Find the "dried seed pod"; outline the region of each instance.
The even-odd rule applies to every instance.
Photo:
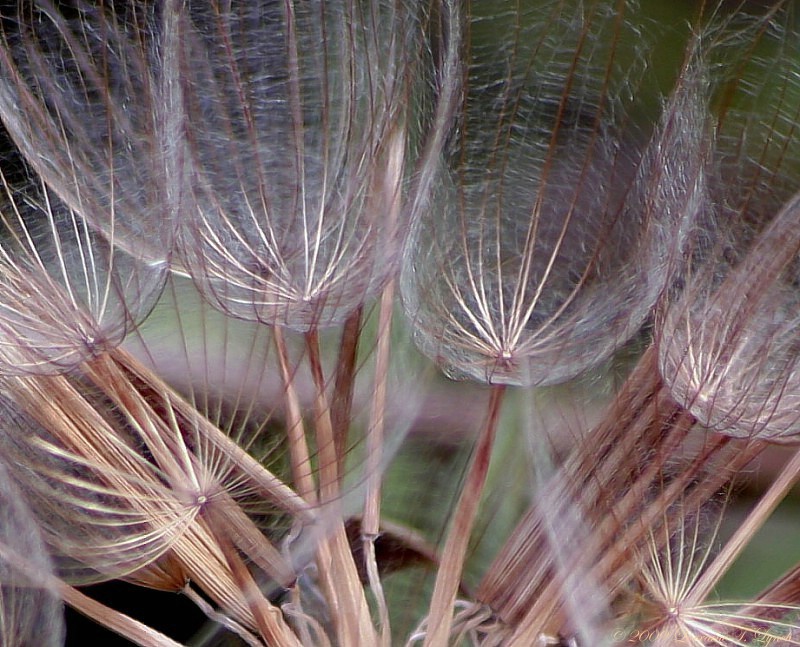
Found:
[[[97,397],[84,398],[64,377],[44,377],[10,382],[4,385],[0,401],[3,423],[0,433],[0,450],[8,465],[9,476],[31,506],[58,576],[75,583],[99,582],[133,573],[159,559],[190,524],[196,512],[164,484],[163,473],[145,457],[134,436],[120,425],[108,403]],[[42,401],[45,391],[49,397],[47,402]]]
[[[169,42],[183,97],[186,160],[190,171],[186,205],[179,219],[182,272],[189,274],[212,304],[235,317],[283,325],[300,330],[341,323],[351,311],[377,292],[395,271],[400,244],[407,229],[400,211],[400,188],[405,175],[407,103],[420,26],[411,6],[396,1],[338,2],[251,2],[229,8],[220,3],[190,3],[180,22],[180,35]]]
[[[676,399],[693,413],[701,423],[717,431],[734,436],[776,440],[796,437],[800,418],[800,365],[797,351],[800,326],[800,294],[797,256],[800,250],[800,198],[799,193],[787,204],[761,236],[742,262],[726,272],[719,264],[695,278],[680,299],[668,308],[659,325],[660,369]],[[720,272],[725,279],[716,279]]]
[[[28,163],[64,203],[129,254],[152,263],[165,263],[171,255],[174,225],[173,213],[179,200],[181,170],[176,155],[175,138],[180,125],[174,109],[174,84],[166,75],[158,39],[171,29],[167,1],[162,14],[154,3],[75,2],[67,4],[38,0],[17,5],[16,12],[4,11],[0,42],[0,118]]]
[[[152,308],[164,285],[166,267],[160,264],[150,265],[138,261],[99,233],[49,190],[30,181],[21,187],[10,187],[0,175],[3,185],[0,189],[0,373],[8,374],[65,372],[100,353],[119,344],[130,331]]]
[[[441,363],[448,375],[492,383],[540,385],[564,381],[601,361],[637,331],[674,275],[691,225],[702,208],[707,137],[704,63],[695,42],[672,95],[664,102],[661,122],[646,147],[631,115],[638,107],[630,98],[635,91],[636,61],[645,43],[613,8],[594,5],[588,12],[553,2],[548,20],[534,19],[516,5],[501,10],[496,3],[474,3],[464,110],[447,160],[443,161],[439,188],[419,222],[405,260],[402,284],[404,303],[423,352]],[[505,35],[501,47],[495,46],[497,33]]]
[[[797,130],[800,119],[800,38],[789,6],[776,5],[766,17],[748,17],[740,31],[732,30],[709,50],[712,60],[736,61],[733,71],[719,63],[721,89],[715,155],[719,178],[711,187],[713,220],[704,241],[694,256],[684,292],[666,306],[656,325],[661,373],[677,401],[690,410],[703,425],[732,436],[775,440],[795,438],[800,394],[797,355],[800,314],[799,270],[800,236],[800,186],[797,181],[800,159]],[[748,42],[748,56],[732,57],[730,45],[740,48]]]

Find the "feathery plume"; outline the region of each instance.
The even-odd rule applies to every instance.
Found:
[[[421,349],[452,375],[494,384],[545,385],[567,380],[607,357],[637,330],[676,271],[684,243],[701,206],[704,183],[703,166],[707,133],[702,60],[691,60],[670,103],[665,103],[661,127],[643,148],[643,134],[634,117],[642,43],[627,20],[625,3],[585,8],[557,1],[535,9],[538,19],[521,6],[473,3],[463,111],[442,167],[440,185],[417,226],[403,266],[403,300]],[[508,34],[500,47],[491,36],[496,31]]]

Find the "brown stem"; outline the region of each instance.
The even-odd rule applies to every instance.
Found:
[[[277,351],[284,388],[284,394],[286,406],[287,436],[293,480],[300,495],[311,504],[316,503],[317,497],[309,450],[302,418],[302,410],[297,392],[294,383],[294,374],[289,364],[288,352],[282,329],[278,326],[273,327],[273,336]]]
[[[655,447],[662,432],[661,427],[653,424],[653,418],[664,412],[654,397],[661,385],[655,367],[655,352],[647,350],[615,399],[600,425],[586,434],[561,468],[568,477],[564,482],[572,487],[563,494],[583,502],[583,509],[598,512],[609,508],[608,491],[624,492],[626,488],[609,488],[617,480],[629,481],[639,468],[636,458]],[[516,624],[533,604],[552,576],[549,559],[550,551],[541,516],[544,512],[534,503],[512,533],[484,576],[478,590],[477,598],[491,608],[506,622]]]
[[[339,472],[338,467],[341,459],[332,427],[331,414],[326,391],[327,387],[321,360],[318,335],[316,331],[312,331],[306,334],[309,364],[315,389],[314,408],[314,417],[319,467],[319,486],[321,503],[328,503],[338,500],[340,493]]]
[[[365,569],[369,583],[377,604],[381,629],[381,644],[387,647],[390,643],[390,630],[388,609],[379,573],[375,550],[375,541],[380,531],[380,507],[383,459],[387,386],[391,346],[391,326],[394,297],[394,281],[390,281],[381,295],[378,329],[378,338],[374,386],[371,415],[367,438],[367,491],[362,522],[362,538]]]
[[[344,460],[346,455],[343,450],[347,445],[348,434],[350,426],[356,371],[357,352],[361,329],[362,308],[358,307],[348,318],[342,331],[334,385],[334,394],[331,401],[331,422],[333,429],[335,443],[338,448],[342,448],[338,468],[341,479],[345,469]]]
[[[499,422],[501,406],[505,389],[504,385],[494,385],[491,390],[486,421],[482,428],[478,441],[454,514],[443,551],[436,579],[428,617],[428,627],[424,647],[437,647],[447,644],[452,624],[454,606],[461,579],[469,541],[479,505],[489,466],[493,444]]]
[[[207,506],[204,510],[203,515],[207,520],[209,528],[227,563],[232,575],[244,598],[262,636],[268,643],[288,647],[303,647],[296,636],[286,624],[280,611],[275,607],[264,597],[228,535],[225,517],[217,514],[215,506]]]
[[[314,415],[319,467],[319,499],[325,510],[325,517],[332,525],[327,539],[321,540],[317,558],[322,586],[333,613],[333,617],[340,644],[372,647],[378,642],[368,606],[347,537],[340,509],[339,451],[337,447],[332,426],[317,331],[313,330],[306,334],[309,364],[315,389]]]

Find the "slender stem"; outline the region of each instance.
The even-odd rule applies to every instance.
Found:
[[[331,418],[336,446],[342,449],[346,447],[352,412],[352,405],[356,372],[356,364],[358,345],[361,329],[362,308],[358,307],[348,318],[344,325],[341,337],[334,387],[334,393],[331,404]],[[345,451],[340,451],[340,459],[338,467],[341,478],[345,468],[344,461],[346,455]]]
[[[320,529],[316,549],[316,560],[321,586],[330,608],[338,611],[333,614],[340,645],[371,645],[370,640],[374,640],[374,632],[370,622],[368,610],[340,515],[330,506],[337,504],[339,490],[338,461],[333,430],[325,390],[325,383],[319,355],[318,339],[315,333],[309,333],[307,340],[311,370],[316,389],[315,402],[315,425],[320,475],[319,496],[314,481],[299,400],[294,385],[294,375],[289,367],[288,354],[282,331],[277,325],[273,331],[285,388],[287,411],[287,428],[294,479],[302,496],[310,502],[322,502],[331,511],[325,517],[331,517],[333,529]]]
[[[309,364],[315,389],[314,408],[314,416],[319,468],[319,489],[321,502],[328,503],[338,500],[340,494],[339,471],[340,457],[332,426],[330,409],[326,392],[326,383],[320,355],[318,333],[313,330],[306,334]]]
[[[296,636],[287,625],[280,611],[269,602],[263,595],[228,535],[225,516],[217,514],[215,506],[208,506],[203,510],[203,515],[208,523],[208,527],[218,546],[223,554],[235,582],[241,591],[261,635],[268,643],[288,647],[303,647]]]
[[[209,620],[222,626],[239,637],[244,642],[251,647],[263,647],[263,643],[259,639],[240,624],[223,614],[217,611],[199,594],[192,587],[188,582],[180,592],[194,603],[206,616]]]
[[[495,385],[491,390],[486,421],[481,431],[475,451],[456,508],[442,556],[429,609],[428,626],[424,647],[438,647],[447,645],[452,623],[453,610],[460,582],[470,538],[488,471],[492,449],[498,425],[501,406],[505,389],[504,385]]]
[[[596,510],[600,504],[608,506],[608,484],[616,479],[630,480],[632,463],[634,472],[638,467],[636,458],[649,451],[658,441],[660,430],[652,421],[661,408],[655,397],[661,385],[655,365],[655,354],[651,348],[645,353],[611,405],[603,422],[588,434],[570,454],[562,469],[569,474],[587,508]],[[527,514],[521,519],[485,573],[477,593],[477,600],[491,608],[503,620],[515,626],[531,607],[544,603],[540,594],[552,577],[549,561],[550,550],[542,522],[543,510],[533,501]],[[624,492],[629,484],[624,483]]]
[[[294,375],[289,365],[288,352],[282,329],[278,326],[273,327],[273,336],[277,351],[284,388],[284,395],[286,404],[287,434],[293,480],[299,494],[310,503],[316,503],[316,490],[308,446],[306,439],[299,398],[294,383]]]
[[[331,522],[331,530],[327,541],[321,541],[318,560],[323,589],[332,609],[337,610],[334,619],[340,645],[372,647],[378,643],[369,609],[346,533],[340,510],[340,498],[341,492],[338,467],[340,459],[333,432],[317,332],[313,330],[305,334],[309,363],[315,388],[314,411],[315,429],[319,459],[319,500],[325,508],[325,517]]]
[[[376,600],[379,615],[381,634],[381,646],[390,647],[390,626],[388,609],[380,577],[375,551],[375,541],[380,531],[380,507],[385,424],[385,414],[387,394],[387,385],[391,348],[391,326],[394,296],[394,281],[390,281],[383,292],[380,304],[377,353],[371,416],[367,437],[367,491],[362,522],[362,536],[364,563],[370,587]]]

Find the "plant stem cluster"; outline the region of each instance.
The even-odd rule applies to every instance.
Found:
[[[775,445],[797,445],[800,425],[800,27],[793,1],[697,3],[689,14],[656,20],[636,0],[168,0],[148,2],[21,0],[0,14],[0,118],[7,141],[0,157],[0,645],[57,647],[74,640],[63,624],[64,604],[139,646],[176,646],[176,638],[87,595],[82,586],[116,580],[185,596],[215,625],[215,643],[296,647],[596,646],[630,644],[707,646],[800,645],[800,565],[747,601],[719,601],[717,586],[800,477],[800,453],[772,472],[756,503],[728,537],[723,530],[733,489]]]

